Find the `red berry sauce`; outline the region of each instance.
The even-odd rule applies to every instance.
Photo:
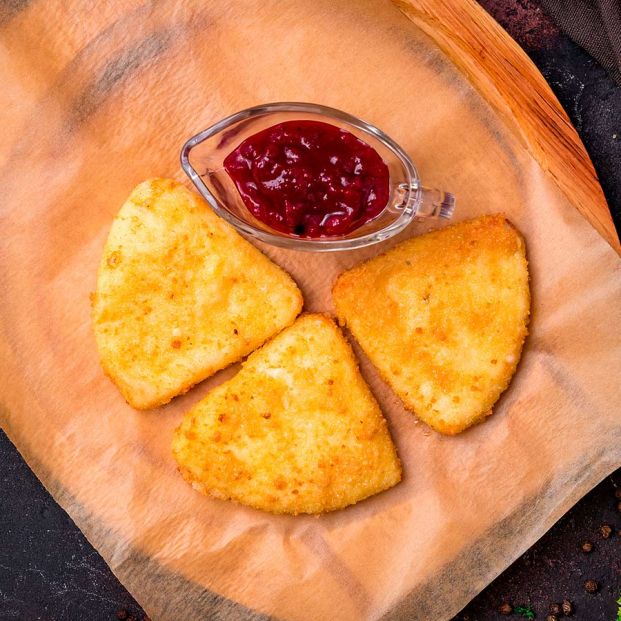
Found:
[[[247,138],[224,159],[224,167],[236,186],[246,207],[258,219],[277,231],[305,238],[344,236],[380,214],[389,201],[389,169],[373,148],[349,132],[324,122],[299,120],[280,123]]]

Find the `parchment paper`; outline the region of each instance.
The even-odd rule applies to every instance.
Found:
[[[621,357],[621,262],[466,81],[419,30],[388,2],[289,1],[126,3],[50,2],[27,4],[2,27],[1,160],[2,229],[0,263],[1,424],[36,473],[154,620],[279,618],[293,620],[448,619],[532,543],[597,482],[621,464],[621,391],[618,374]],[[458,219],[503,210],[526,236],[531,271],[533,302],[531,331],[517,375],[488,421],[455,438],[434,434],[403,409],[359,351],[363,372],[388,418],[404,466],[405,480],[394,489],[345,510],[321,517],[278,517],[198,495],[180,479],[170,454],[171,433],[186,410],[236,369],[227,370],[159,410],[139,413],[130,408],[100,370],[89,318],[89,292],[94,289],[96,267],[112,218],[135,183],[154,175],[182,177],[177,152],[186,138],[224,116],[249,105],[276,100],[313,101],[341,108],[375,123],[400,142],[416,160],[425,184],[449,189],[458,196]],[[336,273],[388,247],[390,243],[364,251],[320,256],[263,248],[301,284],[308,310],[331,310],[329,290]],[[405,236],[422,232],[416,225]]]

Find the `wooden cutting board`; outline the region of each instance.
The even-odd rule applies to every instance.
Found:
[[[437,43],[468,78],[473,85],[523,140],[524,144],[569,200],[588,220],[616,251],[621,254],[621,246],[603,193],[591,161],[574,127],[544,78],[526,54],[498,23],[474,0],[393,0],[403,12]]]

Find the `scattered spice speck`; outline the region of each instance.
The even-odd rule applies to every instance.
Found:
[[[602,537],[602,538],[607,539],[609,538],[613,531],[613,530],[611,526],[607,524],[604,524],[600,526],[599,531]]]
[[[126,620],[127,619],[129,615],[127,610],[123,609],[118,609],[115,614],[116,618],[122,621]]]
[[[593,548],[593,543],[589,541],[586,541],[582,543],[581,548],[584,553],[588,553],[592,552]]]
[[[598,582],[592,579],[590,579],[585,581],[584,586],[585,591],[590,594],[594,594],[598,592],[599,588],[599,586]]]
[[[557,603],[551,603],[549,607],[549,611],[550,615],[557,615],[561,614],[561,605]]]
[[[546,621],[559,621],[559,617],[558,616],[554,614],[550,614],[549,616],[548,614]]]
[[[570,616],[573,614],[574,610],[573,603],[569,600],[565,599],[562,604],[562,611],[565,617],[566,616]]]
[[[513,607],[510,603],[506,602],[504,602],[499,606],[498,610],[499,614],[507,616],[512,614],[513,612]]]

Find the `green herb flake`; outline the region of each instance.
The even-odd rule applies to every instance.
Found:
[[[616,621],[621,621],[621,593],[619,597],[616,601],[616,602],[618,605],[617,616]]]
[[[532,608],[529,606],[516,606],[514,609],[514,613],[524,618],[529,619],[535,619],[536,615]]]

